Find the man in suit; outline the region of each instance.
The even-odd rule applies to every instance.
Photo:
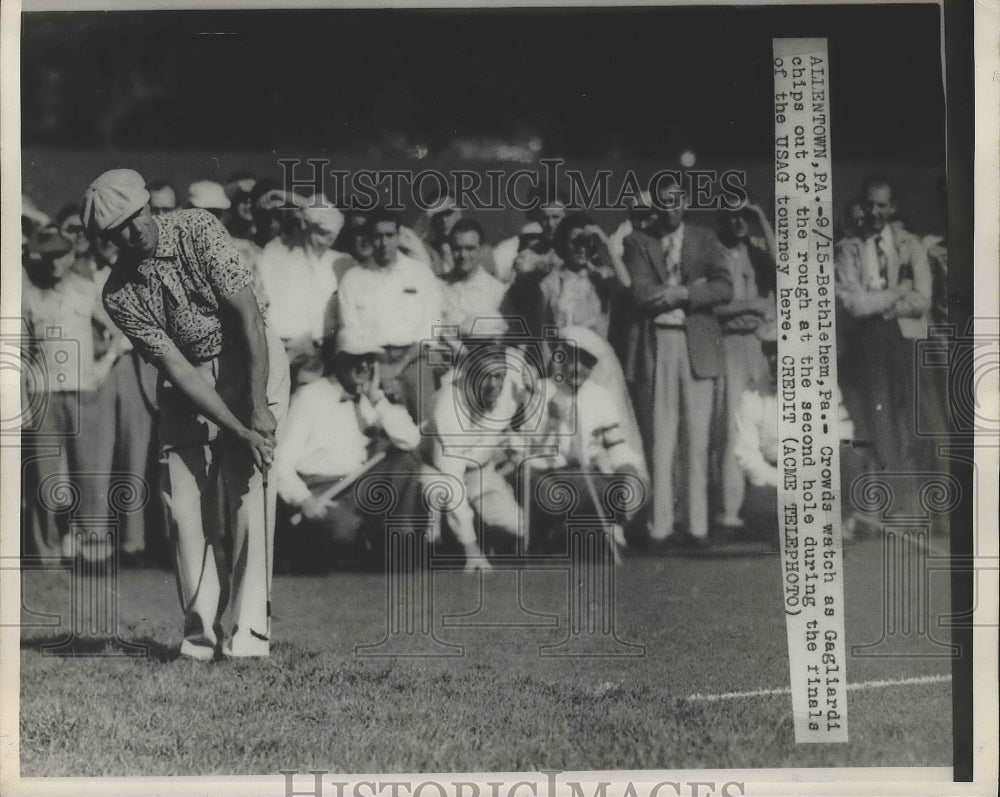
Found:
[[[652,552],[664,552],[678,547],[705,548],[709,545],[708,495],[709,443],[715,380],[724,373],[724,353],[721,330],[712,308],[731,301],[733,294],[732,280],[722,249],[714,231],[684,222],[686,196],[680,184],[661,182],[651,225],[624,238],[624,261],[631,277],[631,297],[641,316],[630,336],[625,368],[644,438],[652,441],[653,515],[650,532]],[[684,535],[674,529],[675,497],[673,478],[682,407],[687,445],[687,465],[688,529]]]
[[[918,237],[888,222],[896,212],[895,189],[887,178],[877,176],[866,179],[860,197],[865,216],[864,225],[857,233],[838,242],[835,255],[836,287],[844,343],[841,358],[841,377],[848,405],[861,437],[872,442],[881,465],[895,472],[919,471],[921,452],[915,429],[914,406],[914,341],[926,337],[932,298],[932,277],[926,250]]]

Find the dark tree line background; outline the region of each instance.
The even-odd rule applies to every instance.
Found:
[[[831,50],[834,156],[873,158],[888,156],[940,161],[945,143],[938,6],[926,5],[727,8],[508,9],[34,13],[24,15],[22,46],[22,121],[24,146],[67,148],[321,148],[363,156],[394,155],[524,160],[551,154],[590,159],[673,158],[686,146],[710,157],[768,156],[772,134],[771,38],[777,36],[827,36]]]

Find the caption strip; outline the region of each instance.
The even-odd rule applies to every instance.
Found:
[[[796,743],[848,742],[846,689],[838,415],[840,398],[837,386],[829,100],[829,63],[826,39],[777,39],[773,40],[775,108],[775,194],[776,210],[779,374],[778,393],[779,470],[778,509],[781,538],[783,586]]]

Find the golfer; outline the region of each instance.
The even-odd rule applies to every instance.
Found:
[[[202,660],[269,655],[270,593],[275,494],[266,477],[273,456],[276,428],[287,407],[289,390],[288,367],[281,341],[267,328],[252,286],[252,274],[241,262],[225,229],[213,215],[197,208],[153,217],[143,177],[132,169],[114,169],[99,176],[85,192],[83,220],[89,235],[114,242],[122,251],[104,288],[103,301],[110,316],[143,357],[158,366],[162,474],[161,492],[175,553],[178,587],[184,613],[183,655]],[[223,630],[223,613],[230,608],[228,639]]]

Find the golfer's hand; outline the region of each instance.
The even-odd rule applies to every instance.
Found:
[[[253,430],[247,430],[244,439],[251,449],[255,464],[261,470],[272,465],[274,456],[275,444],[273,432],[271,437],[267,437]]]
[[[274,440],[276,429],[276,420],[272,412],[268,406],[264,405],[262,406],[255,406],[251,414],[250,425],[251,430],[268,439]]]

